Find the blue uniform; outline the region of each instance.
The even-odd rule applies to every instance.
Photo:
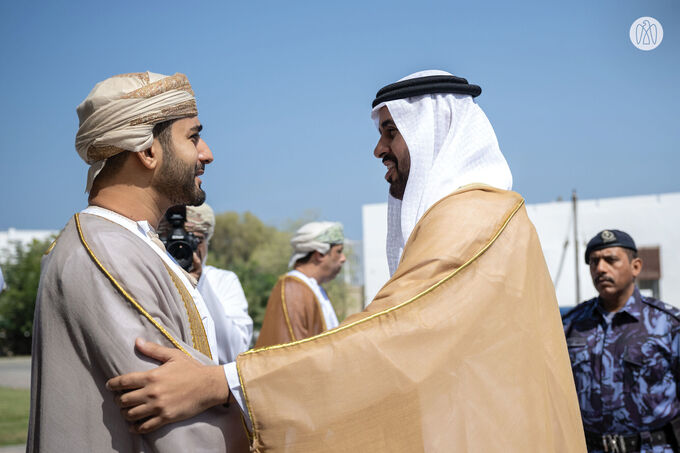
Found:
[[[658,430],[680,415],[680,403],[678,395],[680,348],[680,310],[658,300],[641,296],[636,287],[634,294],[620,311],[612,314],[606,312],[599,303],[599,298],[594,298],[579,305],[565,315],[563,322],[585,431],[603,434],[631,434]],[[672,452],[670,445],[664,446],[642,445],[642,452]]]

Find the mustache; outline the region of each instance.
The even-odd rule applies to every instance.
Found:
[[[595,283],[607,282],[614,283],[614,280],[610,277],[606,275],[600,275],[602,276],[598,276],[595,280]]]
[[[397,161],[396,156],[395,156],[391,154],[387,154],[383,157],[382,162],[383,164],[388,161],[390,161],[394,163],[396,167],[397,164]]]

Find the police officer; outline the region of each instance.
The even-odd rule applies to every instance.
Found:
[[[580,304],[565,315],[563,321],[589,452],[678,452],[678,442],[680,431],[680,402],[678,398],[680,347],[680,310],[655,299],[642,296],[634,282],[643,266],[633,239],[624,232],[616,230],[603,230],[589,241],[585,254],[593,282],[599,296]]]

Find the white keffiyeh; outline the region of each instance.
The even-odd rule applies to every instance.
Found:
[[[418,221],[434,203],[461,187],[473,183],[481,183],[509,191],[512,186],[512,176],[506,161],[499,148],[494,131],[485,114],[469,95],[449,94],[433,94],[384,102],[372,109],[372,117],[378,126],[378,112],[383,106],[387,107],[409,150],[411,165],[403,201],[388,195],[388,215],[387,258],[391,276],[396,270],[405,244]],[[430,70],[412,74],[400,80],[436,75],[452,75],[444,71]]]

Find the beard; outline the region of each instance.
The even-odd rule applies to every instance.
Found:
[[[171,205],[184,205],[197,206],[203,203],[206,198],[206,194],[200,187],[196,185],[195,180],[197,173],[203,169],[204,165],[200,163],[193,165],[185,163],[177,157],[171,143],[164,152],[164,158],[160,170],[158,179],[155,183],[155,188],[170,201]]]

